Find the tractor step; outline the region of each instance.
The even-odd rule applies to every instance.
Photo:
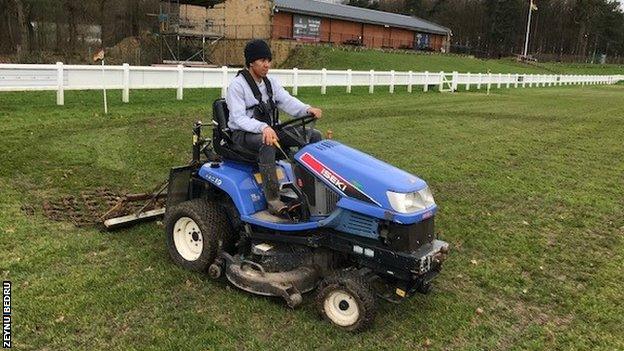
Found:
[[[263,210],[255,213],[252,216],[257,219],[263,221],[267,222],[280,223],[293,223],[290,219],[273,215],[267,210]]]

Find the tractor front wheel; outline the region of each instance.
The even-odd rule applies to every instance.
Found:
[[[318,310],[323,317],[333,324],[345,330],[357,332],[367,329],[373,322],[376,312],[376,303],[375,296],[370,286],[363,277],[359,276],[356,272],[346,271],[337,272],[325,278],[320,284],[316,301]]]
[[[208,201],[201,199],[195,199],[178,204],[167,210],[165,221],[168,251],[174,262],[187,269],[194,271],[205,271],[214,262],[222,237],[227,234],[230,229],[225,215],[216,202]]]

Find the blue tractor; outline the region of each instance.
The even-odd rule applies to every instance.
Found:
[[[307,133],[300,133],[314,125],[314,117],[308,116],[291,119],[275,128],[290,132],[300,143],[299,147],[283,150],[277,162],[281,198],[292,205],[287,216],[279,217],[268,213],[256,162],[256,155],[234,144],[227,126],[228,112],[224,99],[218,99],[213,104],[212,139],[201,138],[202,123],[197,121],[193,129],[193,159],[188,166],[174,168],[170,171],[165,218],[168,249],[173,260],[182,267],[196,271],[206,272],[215,279],[225,276],[230,283],[243,290],[260,295],[282,297],[292,309],[302,302],[302,295],[316,289],[316,304],[321,315],[336,326],[351,331],[359,331],[368,328],[374,319],[378,297],[396,302],[417,292],[426,293],[430,291],[432,279],[438,274],[449,250],[448,243],[436,239],[434,220],[437,208],[428,185],[419,178],[352,148],[330,139],[308,145]]]

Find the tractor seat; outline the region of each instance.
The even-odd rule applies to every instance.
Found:
[[[213,101],[213,136],[212,141],[215,152],[223,158],[246,163],[257,163],[258,153],[245,149],[241,146],[235,144],[232,140],[232,132],[228,127],[229,113],[225,99],[220,99]]]

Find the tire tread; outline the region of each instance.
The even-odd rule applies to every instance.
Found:
[[[319,312],[323,318],[333,324],[333,323],[326,314],[324,310],[324,303],[325,299],[330,292],[339,289],[345,290],[353,295],[360,306],[361,311],[361,315],[357,322],[350,326],[345,327],[336,326],[349,331],[358,332],[368,329],[372,324],[375,317],[377,308],[375,295],[370,285],[365,279],[354,271],[344,271],[336,271],[322,280],[318,288],[318,293],[316,299],[316,304]]]

